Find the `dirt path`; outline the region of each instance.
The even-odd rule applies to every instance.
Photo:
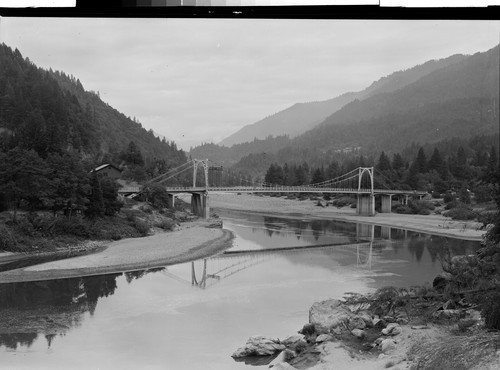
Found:
[[[347,207],[339,208],[331,206],[327,207],[320,207],[316,205],[316,201],[306,200],[301,201],[275,197],[259,196],[247,194],[210,194],[210,208],[219,208],[267,213],[309,215],[320,218],[325,218],[394,227],[437,235],[468,240],[481,240],[485,231],[477,230],[481,224],[471,221],[454,221],[441,215],[415,215],[379,213],[372,217],[356,215],[355,209]]]

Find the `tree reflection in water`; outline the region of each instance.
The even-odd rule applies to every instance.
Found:
[[[44,335],[49,347],[57,335],[64,335],[72,328],[80,325],[85,313],[94,314],[99,298],[106,297],[113,295],[117,287],[116,279],[123,273],[66,279],[0,284],[0,345],[10,349],[16,349],[20,346],[30,347],[40,334]],[[162,270],[163,268],[137,271],[124,273],[127,282],[131,283],[134,279],[138,279],[151,272]]]

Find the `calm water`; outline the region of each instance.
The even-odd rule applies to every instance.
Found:
[[[407,286],[429,282],[440,270],[439,255],[446,244],[453,254],[472,253],[479,243],[437,237],[402,230],[307,218],[283,218],[229,211],[220,212],[225,227],[236,234],[233,248],[226,254],[199,261],[146,271],[29,283],[0,284],[0,368],[69,369],[252,369],[247,365],[234,362],[229,355],[251,335],[261,335],[282,338],[295,333],[308,321],[308,310],[313,301],[330,298],[341,298],[346,291],[367,292],[385,285]]]

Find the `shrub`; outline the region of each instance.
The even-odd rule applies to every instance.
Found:
[[[449,202],[445,205],[445,209],[448,210],[455,208],[467,207],[464,204],[457,200],[452,200],[454,201]]]
[[[435,205],[432,202],[424,200],[415,200],[409,202],[409,206],[413,209],[415,213],[419,213],[421,209],[433,210],[435,209]]]
[[[448,211],[443,213],[443,216],[452,218],[454,220],[470,220],[474,219],[477,215],[472,209],[465,207],[462,207],[458,208],[454,208]]]
[[[67,235],[72,235],[80,237],[90,237],[90,226],[88,222],[82,217],[74,217],[70,218],[64,217],[57,217],[54,223],[54,231],[56,234]]]
[[[398,213],[399,214],[412,214],[413,212],[413,210],[409,207],[405,205],[399,205],[394,208],[394,212]]]
[[[26,217],[19,217],[16,222],[17,227],[22,234],[25,235],[32,237],[35,236],[35,230],[33,226]]]
[[[141,210],[133,209],[128,209],[122,211],[125,216],[127,221],[132,222],[134,222],[137,216],[143,216],[143,212],[139,211]]]
[[[11,250],[16,247],[17,243],[14,237],[9,229],[6,225],[2,224],[0,224],[0,250],[4,250],[6,251]]]
[[[144,236],[148,235],[150,227],[149,227],[148,223],[140,219],[136,218],[134,221],[134,226],[136,230],[140,233],[140,235]]]
[[[8,210],[8,206],[7,197],[2,193],[0,193],[0,212],[2,212]]]
[[[486,328],[491,329],[500,330],[500,293],[497,289],[497,291],[487,296],[481,311],[483,316]]]
[[[440,196],[441,196],[439,192],[435,191],[433,191],[431,195],[432,195],[432,198],[440,198]]]
[[[352,199],[349,197],[343,197],[335,199],[332,201],[332,205],[339,207],[350,206],[351,202],[352,204]]]
[[[143,212],[147,214],[152,214],[153,210],[153,208],[149,205],[142,205],[138,207],[140,208],[139,209]]]
[[[431,210],[425,208],[421,208],[423,209],[418,210],[418,214],[421,215],[429,215],[431,214]]]
[[[176,224],[172,219],[166,218],[162,218],[162,219],[155,222],[153,226],[158,227],[164,230],[170,230],[170,231],[174,229]]]
[[[445,203],[448,203],[454,201],[456,199],[455,196],[454,197],[451,193],[447,193],[445,194],[443,199]]]

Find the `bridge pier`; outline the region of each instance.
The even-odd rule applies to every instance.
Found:
[[[192,193],[191,200],[191,209],[192,213],[200,217],[207,219],[209,215],[208,196],[206,192],[202,192],[204,193]]]
[[[374,195],[370,194],[358,194],[357,197],[357,205],[356,212],[358,215],[369,216],[374,216],[375,214],[375,199]]]
[[[170,193],[167,193],[168,207],[168,208],[173,209],[174,209],[175,205],[175,198],[174,194]]]
[[[392,201],[392,195],[390,194],[382,194],[381,197],[381,213],[391,213]]]

